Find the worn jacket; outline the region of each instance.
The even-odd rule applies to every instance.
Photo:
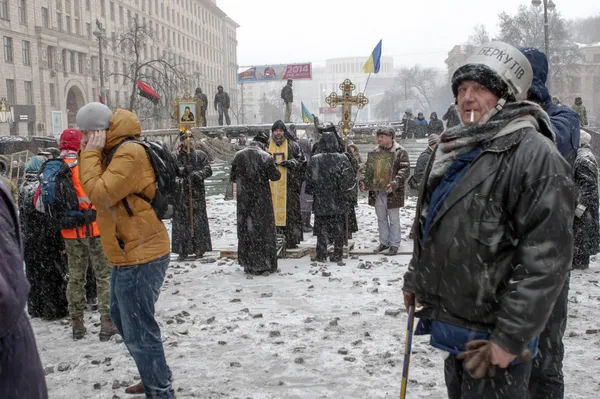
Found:
[[[129,266],[143,264],[157,259],[169,253],[170,249],[169,235],[164,225],[157,217],[150,204],[134,194],[140,193],[151,199],[156,195],[156,178],[148,156],[143,146],[134,142],[123,144],[114,154],[110,165],[106,166],[106,158],[110,150],[126,138],[139,138],[141,134],[141,126],[138,118],[129,111],[118,109],[112,116],[104,150],[84,150],[79,153],[80,178],[85,192],[97,209],[97,222],[100,230],[103,249],[110,263],[116,266]],[[134,215],[129,216],[122,201],[125,198]]]
[[[419,156],[416,163],[413,176],[415,180],[415,185],[420,186],[428,163],[433,151],[431,147],[427,147]]]
[[[584,106],[582,102],[576,102],[572,107],[573,110],[578,114],[580,118],[581,126],[587,126],[588,124],[588,120],[586,107]]]
[[[525,128],[494,140],[478,155],[438,212],[425,242],[421,241],[425,217],[424,204],[432,194],[427,185],[421,185],[416,213],[413,257],[404,278],[404,290],[415,293],[418,301],[424,303],[424,308],[416,315],[420,318],[439,321],[463,328],[492,334],[490,339],[511,353],[519,354],[532,339],[541,333],[570,268],[573,251],[572,225],[576,198],[569,165],[558,152],[553,142],[532,128]],[[427,182],[433,161],[433,156],[424,177]]]
[[[378,146],[374,149],[375,152],[386,151],[393,151],[395,154],[392,170],[392,175],[393,177],[391,182],[392,192],[388,194],[387,203],[389,209],[404,207],[405,187],[405,183],[410,174],[410,163],[407,151],[400,145],[395,140],[391,150],[385,150]],[[369,191],[368,200],[370,206],[375,206],[376,198],[378,192],[374,191]]]
[[[98,237],[100,234],[96,221],[95,220],[90,223],[73,229],[65,229],[61,231],[62,237],[66,239],[73,239],[91,237]],[[71,168],[72,174],[72,181],[79,203],[79,210],[84,211],[91,209],[96,210],[85,193],[82,186],[79,176],[79,165],[76,165]],[[65,162],[70,165],[75,162],[77,162],[77,158],[68,156],[64,158]]]
[[[581,216],[575,218],[573,227],[575,242],[575,255],[578,257],[589,256],[597,253],[600,242],[600,233],[598,209],[599,200],[598,185],[598,165],[595,157],[590,148],[582,146],[578,151],[578,155],[575,161],[574,168],[574,179],[578,189],[578,204],[586,208]]]
[[[281,97],[287,105],[287,103],[292,103],[293,101],[293,91],[292,86],[286,84],[286,86],[284,86],[281,92]]]
[[[215,111],[218,110],[218,106],[228,109],[230,108],[230,98],[228,94],[225,91],[221,92],[222,93],[217,92],[214,99],[214,107]]]

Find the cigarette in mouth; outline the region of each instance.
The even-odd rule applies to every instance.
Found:
[[[474,110],[471,110],[470,117],[470,121],[471,123],[474,122]]]

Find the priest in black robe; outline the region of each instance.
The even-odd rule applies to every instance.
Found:
[[[271,195],[270,182],[279,180],[281,176],[271,155],[264,150],[269,140],[268,136],[262,132],[257,134],[250,146],[238,152],[233,159],[230,175],[230,181],[236,184],[237,192],[237,223],[238,245],[238,261],[247,274],[258,274],[273,273],[277,271],[277,260],[276,229]]]
[[[212,170],[207,155],[202,151],[195,148],[195,142],[192,135],[188,132],[181,132],[180,137],[181,145],[176,157],[180,181],[181,182],[172,225],[172,252],[179,254],[178,260],[183,260],[194,253],[198,257],[202,257],[204,253],[212,250],[212,246],[206,204],[204,180],[212,175]],[[191,201],[192,212],[190,216],[190,184],[191,186]],[[192,218],[194,223],[190,228],[191,222]],[[188,143],[190,151],[188,156]]]
[[[301,188],[306,168],[306,162],[301,150],[294,136],[290,134],[282,120],[277,120],[271,128],[272,135],[266,149],[272,156],[281,175],[281,179],[270,183],[274,214],[278,234],[284,235],[287,249],[297,248],[298,244],[303,240],[303,230],[300,197]]]

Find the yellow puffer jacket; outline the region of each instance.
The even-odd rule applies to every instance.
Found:
[[[104,150],[84,150],[79,153],[80,177],[85,193],[97,209],[97,222],[101,235],[102,247],[109,262],[116,266],[129,266],[147,263],[170,253],[169,235],[164,225],[157,217],[150,204],[134,194],[140,193],[151,199],[155,196],[156,189],[154,172],[144,147],[135,143],[124,143],[114,154],[109,166],[105,165],[107,155],[111,149],[128,137],[140,138],[141,134],[141,126],[138,117],[126,110],[118,109],[112,116]],[[129,216],[122,202],[125,197],[134,215]]]

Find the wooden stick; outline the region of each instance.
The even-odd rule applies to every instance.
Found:
[[[407,386],[409,370],[411,352],[413,332],[415,309],[414,305],[409,307],[408,316],[407,329],[406,334],[404,354],[404,361],[401,386],[400,399],[405,399],[406,397]]]

